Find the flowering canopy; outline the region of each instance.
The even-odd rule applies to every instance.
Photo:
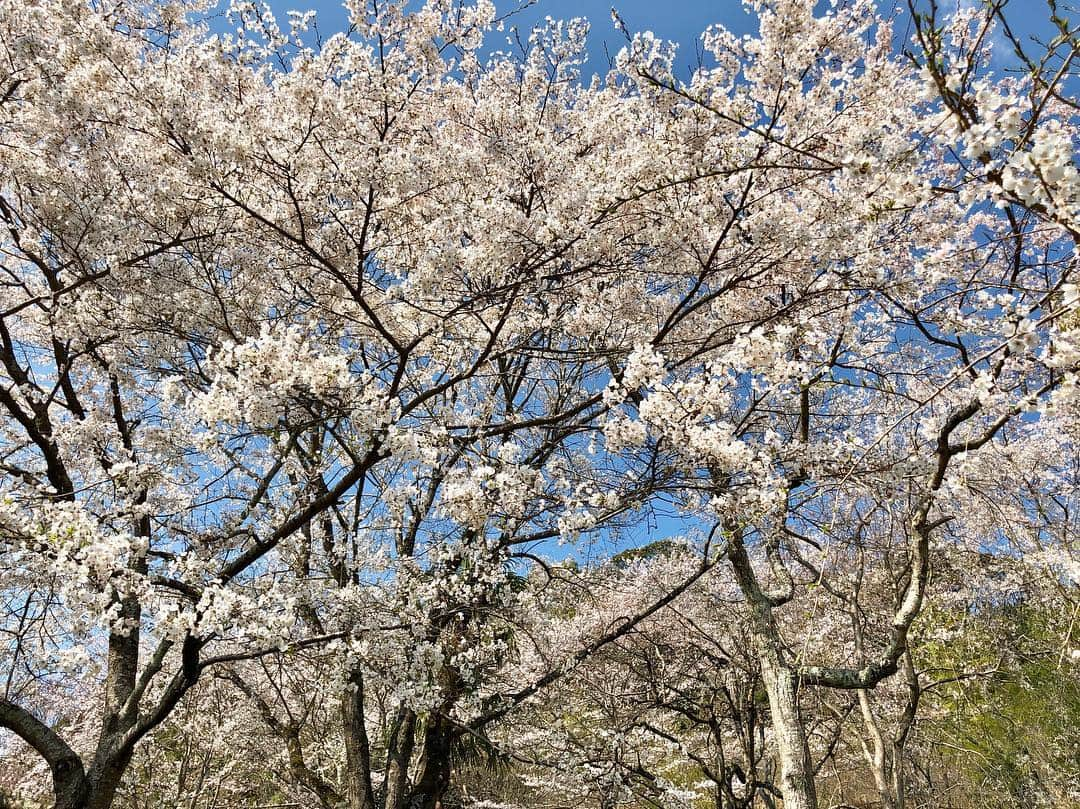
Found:
[[[197,22],[204,4],[4,0],[0,5],[0,364],[0,578],[7,637],[0,719],[50,767],[57,807],[110,806],[140,741],[162,724],[208,670],[226,669],[252,701],[242,662],[315,647],[329,654],[326,693],[340,701],[349,774],[339,795],[298,758],[293,774],[327,805],[433,806],[449,785],[452,740],[487,730],[615,636],[600,626],[547,672],[524,665],[512,630],[535,595],[521,581],[560,545],[630,537],[651,512],[673,513],[700,535],[697,563],[614,633],[629,630],[718,566],[729,571],[746,611],[747,637],[768,696],[785,807],[814,806],[814,779],[798,693],[808,686],[869,689],[904,665],[910,630],[926,600],[933,546],[948,541],[1036,558],[1048,576],[1076,578],[1072,541],[995,527],[984,488],[1008,467],[1029,490],[1009,508],[1018,521],[1071,487],[1070,470],[1049,465],[1077,436],[1076,242],[1080,201],[1075,107],[1055,77],[997,78],[986,72],[992,14],[915,19],[921,61],[896,55],[893,22],[867,0],[839,3],[819,17],[811,0],[755,1],[760,33],[743,39],[717,27],[703,35],[706,63],[685,81],[674,76],[672,45],[630,34],[607,79],[581,82],[586,25],[550,22],[513,53],[485,54],[484,35],[503,25],[491,3],[349,4],[350,29],[322,39],[309,30],[310,15],[291,15],[286,31],[263,6],[237,1],[227,11],[236,33],[216,34]],[[783,609],[860,611],[871,592],[879,614],[838,627],[837,646],[806,653]],[[365,683],[393,718],[381,763],[371,763]],[[59,730],[71,699],[92,701],[95,713],[71,735]],[[851,560],[894,573],[895,590],[850,577]]]

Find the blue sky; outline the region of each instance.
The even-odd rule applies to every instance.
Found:
[[[524,34],[548,17],[559,19],[583,17],[590,21],[590,61],[583,72],[586,79],[594,72],[602,74],[607,70],[607,52],[613,57],[626,41],[615,29],[611,16],[612,6],[616,8],[632,32],[650,30],[659,37],[679,43],[679,67],[683,69],[696,62],[696,44],[701,34],[708,26],[719,23],[738,33],[749,33],[755,29],[755,18],[744,10],[741,0],[668,0],[662,3],[643,0],[538,0],[506,22],[507,28],[514,24]],[[266,0],[282,23],[286,12],[316,10],[319,30],[326,35],[342,29],[345,25],[346,15],[339,0]],[[519,7],[527,0],[494,0],[500,15]],[[493,33],[487,44],[490,50],[506,49],[507,33]]]
[[[632,32],[650,30],[659,37],[680,43],[678,66],[683,69],[696,62],[696,45],[702,32],[709,26],[718,23],[739,34],[752,32],[756,27],[756,19],[744,10],[741,0],[715,0],[709,3],[698,0],[669,0],[658,2],[646,0],[576,0],[541,0],[520,14],[519,27],[525,31],[548,16],[557,19],[584,17],[591,21],[590,42],[591,60],[584,73],[605,72],[607,68],[606,47],[612,58],[625,43],[624,37],[616,31],[610,15],[613,5]],[[504,0],[495,0],[497,8],[510,7]]]
[[[697,63],[697,45],[701,33],[710,25],[720,24],[738,34],[750,33],[756,29],[756,19],[744,9],[741,0],[590,0],[538,0],[507,23],[517,25],[520,30],[527,31],[548,16],[557,19],[584,17],[591,21],[590,44],[591,59],[583,71],[586,79],[594,72],[603,74],[607,68],[606,52],[615,55],[625,42],[611,22],[611,11],[613,4],[631,31],[651,30],[659,37],[679,43],[678,67],[682,75],[687,75],[687,68]],[[1052,29],[1048,22],[1049,12],[1045,0],[1010,0],[1007,15],[1015,33],[1027,42],[1036,33],[1046,40],[1052,36]],[[339,0],[267,0],[282,20],[287,10],[316,10],[320,29],[326,35],[344,27],[345,13]],[[938,0],[940,13],[946,14],[961,6],[979,6],[983,0]],[[880,8],[884,11],[901,8],[906,16],[906,0],[880,0]],[[488,45],[493,51],[505,46],[504,34],[494,34]],[[494,0],[501,14],[521,4],[508,0]],[[1010,53],[1002,53],[1001,67],[1013,61]]]

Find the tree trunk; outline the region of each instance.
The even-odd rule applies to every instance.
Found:
[[[870,767],[882,809],[902,809],[903,797],[901,778],[898,768],[902,751],[894,744],[887,743],[872,710],[867,690],[860,690],[858,694],[859,704],[865,727],[870,737],[870,744],[863,743],[864,755]]]
[[[440,715],[432,715],[425,724],[423,755],[421,765],[421,773],[410,796],[409,809],[434,809],[444,795],[450,784],[451,764],[451,746],[453,727],[450,722]]]
[[[114,801],[123,776],[132,757],[131,751],[125,755],[112,757],[104,765],[91,769],[90,780],[91,786],[88,797],[82,809],[110,809]]]
[[[63,761],[55,763],[52,767],[55,805],[56,809],[85,809],[90,795],[90,785],[84,773],[82,763],[76,759],[72,761]]]
[[[402,705],[399,709],[393,723],[388,744],[384,792],[383,809],[400,809],[404,798],[409,764],[413,753],[416,718],[416,713]]]
[[[87,773],[88,789],[83,808],[88,809],[110,809],[124,774],[133,756],[133,748],[120,749],[122,739],[135,723],[137,714],[128,704],[135,690],[139,668],[142,610],[137,595],[118,596],[122,626],[110,632],[108,647],[104,699],[103,720],[94,759]],[[135,519],[132,532],[137,536],[149,539],[151,534],[149,518],[144,516]],[[139,575],[146,575],[147,565],[144,555],[133,552],[127,567]],[[144,493],[135,501],[140,504],[146,499]]]
[[[350,672],[346,689],[342,696],[341,711],[346,754],[345,785],[346,806],[350,809],[375,809],[375,805],[371,779],[370,751],[364,716],[364,689],[362,671],[357,667]]]
[[[815,777],[805,730],[799,711],[797,676],[781,661],[779,651],[766,639],[761,639],[761,647],[758,652],[762,670],[762,677],[769,700],[771,719],[780,767],[780,784],[784,809],[817,809]]]
[[[750,609],[753,645],[761,667],[761,677],[767,692],[780,769],[780,786],[784,809],[817,809],[815,778],[805,729],[799,711],[797,673],[784,661],[782,640],[773,615],[774,602],[761,588],[745,548],[739,529],[732,528],[728,542],[728,557],[737,581]]]

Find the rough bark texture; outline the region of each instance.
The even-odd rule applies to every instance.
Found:
[[[90,784],[87,778],[82,761],[55,731],[28,711],[6,699],[0,698],[0,726],[12,731],[37,751],[50,767],[53,783],[56,809],[83,809],[90,794]]]
[[[84,775],[81,763],[70,767],[52,768],[54,783],[54,793],[56,809],[84,809],[88,806],[89,790],[89,783]]]
[[[768,595],[762,591],[737,528],[729,533],[728,554],[737,581],[750,607],[753,643],[761,668],[761,675],[767,693],[780,770],[780,787],[785,809],[817,809],[815,778],[805,728],[799,710],[799,680],[797,671],[784,661],[782,640],[773,615],[773,604]]]
[[[451,750],[453,725],[441,715],[429,717],[424,729],[424,745],[420,773],[415,786],[410,795],[409,809],[434,809],[441,800],[449,786],[451,773]]]
[[[348,684],[342,697],[341,712],[345,743],[346,761],[346,770],[344,775],[346,804],[349,809],[375,809],[375,804],[371,778],[371,766],[369,742],[364,717],[364,687],[362,672],[357,668],[350,673]]]
[[[816,809],[817,802],[814,769],[811,759],[804,725],[800,714],[797,675],[781,661],[780,655],[769,639],[764,638],[758,653],[762,669],[762,678],[767,692],[780,769],[780,785],[785,809]]]
[[[405,794],[408,765],[412,755],[417,714],[402,705],[398,710],[391,730],[388,747],[384,792],[384,809],[401,809]]]

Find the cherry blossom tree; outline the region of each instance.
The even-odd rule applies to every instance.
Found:
[[[1075,432],[1077,349],[1075,107],[1064,90],[1076,43],[1066,22],[1044,57],[1019,53],[1029,75],[1000,79],[988,74],[994,24],[1019,46],[998,6],[948,17],[913,9],[913,56],[897,52],[895,18],[860,0],[819,11],[811,0],[754,1],[759,34],[742,39],[716,26],[702,37],[708,61],[685,80],[673,75],[674,46],[630,31],[609,75],[584,84],[585,22],[550,22],[509,53],[487,53],[484,37],[504,25],[489,1],[349,4],[349,29],[324,38],[301,13],[282,26],[266,7],[239,0],[225,10],[231,33],[211,33],[204,3],[0,2],[1,433],[0,574],[5,644],[0,722],[48,767],[57,808],[111,807],[140,745],[180,711],[216,704],[192,692],[212,674],[284,750],[289,783],[324,806],[433,809],[451,786],[455,748],[491,742],[499,727],[595,657],[644,682],[632,636],[721,570],[732,575],[749,676],[762,679],[777,773],[753,786],[779,791],[786,809],[814,808],[821,756],[811,702],[854,691],[869,733],[877,727],[867,691],[912,664],[912,631],[928,599],[936,545],[1002,540],[980,514],[980,470],[1020,446],[1034,459],[1058,431]],[[691,563],[624,615],[542,655],[521,634],[545,609],[546,588],[531,585],[554,544],[587,549],[626,538],[653,513],[671,514],[703,538]],[[1043,570],[1075,582],[1075,539],[1036,521],[1015,552],[1042,555]],[[1025,487],[1010,514],[1060,513],[1061,478],[1018,465]],[[656,726],[655,746],[686,744],[670,726]],[[332,744],[342,747],[340,778],[326,764]],[[726,764],[711,780],[733,791]],[[743,775],[760,761],[744,748]]]
[[[866,690],[897,671],[908,649],[908,634],[926,599],[932,543],[964,510],[971,494],[963,469],[976,453],[1000,442],[1025,441],[1029,415],[1068,407],[1075,365],[1069,328],[1061,328],[1076,302],[1073,286],[1075,201],[1071,107],[1053,82],[978,79],[989,60],[988,18],[964,11],[945,23],[920,16],[914,31],[926,57],[918,76],[891,56],[891,27],[865,4],[852,3],[821,19],[802,3],[778,3],[760,7],[762,38],[750,44],[716,33],[713,46],[743,70],[741,82],[722,69],[698,72],[689,84],[672,78],[661,49],[638,36],[627,51],[644,98],[682,113],[671,117],[673,129],[690,115],[740,129],[787,181],[768,208],[744,211],[735,224],[760,256],[768,256],[773,295],[797,316],[695,345],[692,363],[657,341],[640,354],[645,392],[628,404],[628,419],[651,439],[671,442],[696,474],[697,508],[713,512],[725,532],[727,558],[754,617],[754,634],[778,745],[785,806],[816,806],[812,764],[798,700],[806,687]],[[808,660],[802,638],[784,636],[777,613],[816,601],[812,588],[828,584],[832,569],[858,551],[872,563],[906,544],[893,616],[872,635],[859,625],[838,637],[826,660]],[[749,550],[763,548],[764,564],[757,564]]]

